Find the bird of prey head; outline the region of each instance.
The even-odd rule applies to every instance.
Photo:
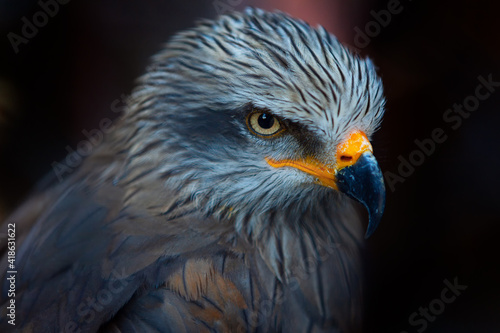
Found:
[[[165,187],[178,189],[180,197],[197,200],[199,207],[208,213],[234,217],[238,231],[250,234],[272,223],[255,221],[262,213],[277,210],[288,210],[299,213],[329,196],[331,206],[341,206],[344,199],[340,192],[363,203],[369,211],[370,219],[367,236],[374,231],[381,217],[384,204],[384,186],[369,140],[379,125],[384,111],[384,101],[382,85],[370,60],[355,56],[322,28],[314,29],[305,23],[282,14],[250,9],[246,13],[224,16],[216,21],[201,22],[197,27],[177,35],[169,42],[165,50],[156,56],[150,70],[141,80],[141,84],[134,94],[125,121],[135,129],[135,138],[129,147],[131,170],[135,164],[134,157],[138,156],[137,164],[142,165],[146,156],[152,159],[155,172],[164,175]]]
[[[18,249],[17,309],[23,330],[41,326],[45,331],[61,331],[68,327],[85,331],[274,331],[314,331],[349,332],[360,323],[361,274],[359,249],[363,231],[352,198],[365,206],[369,214],[367,236],[371,235],[381,219],[385,201],[383,180],[369,141],[380,124],[384,109],[383,87],[371,61],[353,54],[322,28],[316,29],[285,14],[252,9],[219,17],[216,21],[202,21],[194,28],[175,35],[153,61],[129,100],[123,116],[109,135],[77,171],[61,183],[33,196],[6,222],[19,224]],[[0,303],[7,304],[8,285],[4,283]],[[0,328],[8,325],[0,318]],[[5,264],[7,248],[3,248]]]

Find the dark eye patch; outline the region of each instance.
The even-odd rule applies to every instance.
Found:
[[[206,108],[201,108],[196,110],[192,110],[187,114],[177,114],[169,116],[169,126],[183,138],[188,138],[192,141],[197,141],[201,143],[209,141],[212,142],[216,140],[235,141],[245,140],[238,126],[235,126],[235,121],[234,110],[213,110]]]

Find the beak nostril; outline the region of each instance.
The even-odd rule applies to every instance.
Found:
[[[352,160],[352,156],[348,156],[344,155],[340,157],[341,161],[347,162]]]

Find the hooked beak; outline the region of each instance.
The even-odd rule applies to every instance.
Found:
[[[341,169],[337,174],[337,185],[339,190],[364,205],[368,211],[369,215],[369,222],[365,237],[366,238],[371,236],[378,226],[382,217],[385,205],[385,188],[382,173],[374,156],[371,152],[364,152],[358,159],[356,163],[348,167]]]
[[[347,140],[338,145],[337,150],[335,166],[327,165],[312,157],[301,160],[290,160],[288,159],[277,161],[267,157],[266,160],[270,165],[277,168],[286,166],[293,167],[316,177],[318,184],[338,190],[343,193],[361,203],[365,206],[369,214],[369,224],[364,238],[370,237],[376,229],[379,224],[382,217],[385,205],[385,188],[382,173],[372,152],[372,146],[364,133],[360,131],[355,131],[350,134]]]

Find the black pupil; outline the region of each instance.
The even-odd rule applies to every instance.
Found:
[[[265,113],[264,113],[259,116],[258,121],[259,126],[264,129],[269,129],[274,125],[274,121],[275,121],[274,117]]]

